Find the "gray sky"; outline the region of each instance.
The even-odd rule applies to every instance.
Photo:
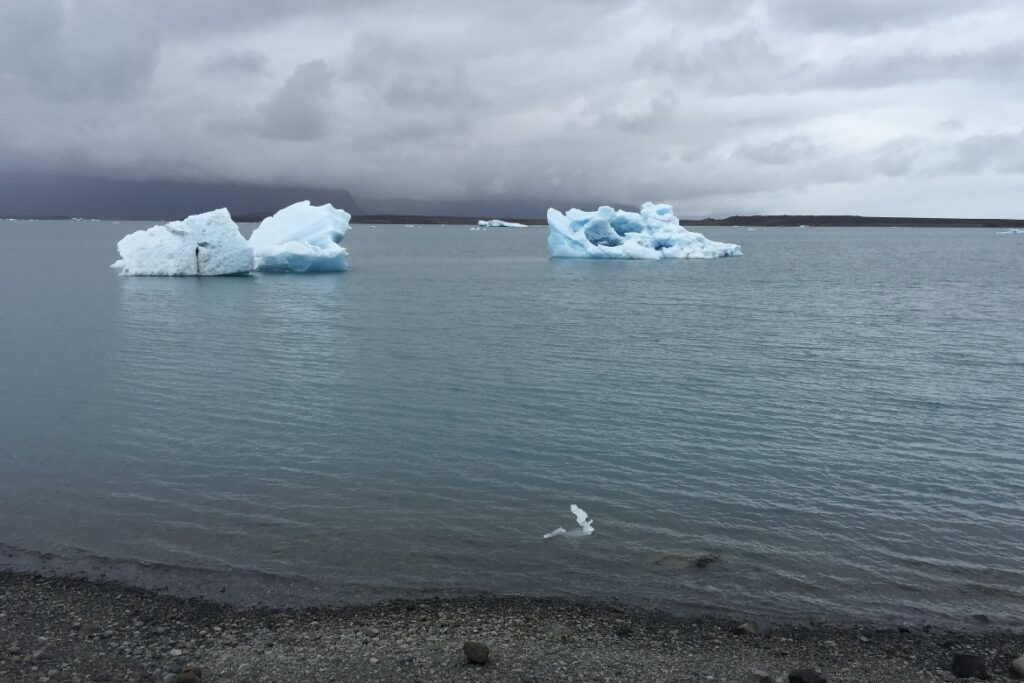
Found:
[[[0,0],[0,172],[79,173],[117,179],[270,183],[347,189],[365,206],[388,208],[373,198],[513,204],[517,200],[630,203],[669,201],[681,216],[744,213],[839,213],[1024,217],[1024,2],[1013,0],[681,0],[668,1],[546,0],[511,2],[384,0],[345,3],[320,0]]]

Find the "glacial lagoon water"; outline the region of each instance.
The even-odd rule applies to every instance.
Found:
[[[122,278],[109,269],[118,237],[147,223],[3,222],[0,262],[0,566],[80,573],[246,603],[313,604],[483,591],[614,599],[671,611],[883,622],[969,623],[980,613],[999,626],[1024,627],[1024,239],[979,229],[707,229],[709,238],[742,244],[744,257],[704,261],[550,261],[543,228],[472,230],[464,226],[356,226],[346,238],[351,269],[343,274],[196,279]],[[553,527],[573,527],[570,502],[591,513],[596,531],[590,537],[541,539]],[[704,553],[718,556],[707,568],[689,566]]]

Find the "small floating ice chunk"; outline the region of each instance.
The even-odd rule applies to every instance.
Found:
[[[544,539],[565,535],[575,537],[590,535],[594,532],[593,523],[586,512],[580,508],[575,504],[570,504],[570,512],[575,515],[577,523],[580,528],[569,531],[562,527],[559,527],[543,535]]]
[[[698,233],[682,228],[670,205],[647,203],[643,205],[640,213],[618,211],[605,205],[593,213],[572,209],[565,214],[550,208],[547,215],[549,230],[549,253],[552,258],[615,258],[638,259],[687,258],[712,258],[742,255],[738,245],[713,241]]]
[[[295,273],[341,271],[347,268],[345,257],[349,252],[339,244],[349,229],[350,214],[329,204],[314,206],[308,201],[303,201],[284,208],[262,221],[249,238],[255,257],[257,270],[267,272],[291,272]]]
[[[499,219],[492,219],[490,220],[482,220],[478,221],[478,226],[482,228],[491,227],[510,227],[514,228],[523,227],[528,227],[524,224],[504,221]]]
[[[1024,234],[1024,229],[1016,228],[1011,228],[1004,231],[997,232],[996,234],[1010,235],[1019,234]]]
[[[249,273],[254,265],[253,251],[239,231],[227,210],[223,208],[132,233],[118,241],[117,248],[121,258],[110,267],[120,270],[122,275],[154,276],[210,276],[244,274]]]

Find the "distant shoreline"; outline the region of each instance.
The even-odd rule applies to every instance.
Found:
[[[0,622],[0,681],[46,675],[49,680],[263,681],[272,680],[480,681],[483,673],[490,681],[607,680],[697,680],[742,681],[758,670],[770,681],[783,680],[794,669],[815,669],[832,681],[947,681],[954,653],[980,654],[996,680],[1002,680],[1024,645],[1020,633],[995,630],[944,630],[921,627],[886,628],[833,625],[815,621],[802,625],[739,622],[711,617],[681,617],[614,604],[561,599],[489,595],[447,599],[398,600],[375,604],[302,609],[241,608],[199,599],[182,598],[114,583],[0,571],[0,607],[6,615]],[[487,645],[486,665],[467,662],[469,641]]]
[[[685,227],[900,227],[927,228],[946,227],[955,228],[1024,228],[1024,219],[898,217],[887,217],[848,215],[738,215],[726,218],[680,219],[680,223]],[[352,215],[351,224],[475,225],[480,220],[498,219],[532,226],[547,226],[546,218],[537,217],[471,216],[384,214]],[[161,221],[180,220],[184,216],[172,217],[108,217],[32,216],[21,215],[0,217],[0,220],[89,220],[112,221]],[[253,223],[261,221],[274,212],[251,212],[232,215],[236,223]]]

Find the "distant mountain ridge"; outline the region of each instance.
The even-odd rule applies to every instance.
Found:
[[[0,216],[26,218],[49,218],[72,217],[118,220],[174,220],[224,207],[234,215],[253,213],[270,214],[290,204],[307,199],[317,204],[330,203],[351,213],[362,213],[361,208],[349,192],[343,189],[180,180],[171,181],[137,180],[115,180],[75,175],[0,173]]]
[[[226,206],[237,222],[257,222],[290,204],[307,199],[316,204],[330,203],[349,212],[355,223],[442,224],[465,225],[495,218],[530,225],[547,225],[543,206],[589,206],[595,203],[566,201],[555,198],[518,198],[498,197],[435,202],[404,200],[399,198],[370,198],[366,200],[371,209],[367,213],[348,190],[337,188],[181,180],[129,180],[104,178],[68,173],[61,174],[0,171],[0,217],[46,219],[76,218],[167,222]],[[852,215],[737,215],[726,218],[681,218],[683,226],[822,227],[970,227],[975,228],[1024,227],[1024,219],[901,217],[883,217]],[[638,210],[620,203],[626,210]]]

